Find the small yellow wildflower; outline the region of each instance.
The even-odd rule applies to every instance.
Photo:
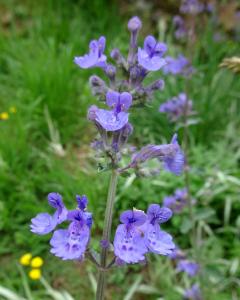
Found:
[[[27,253],[22,256],[21,257],[19,261],[21,265],[26,266],[30,265],[30,262],[32,258],[32,254],[31,253]]]
[[[0,114],[0,119],[5,120],[9,119],[9,114],[7,112],[3,112],[1,113]]]
[[[30,270],[29,274],[28,272],[29,277],[33,280],[39,280],[41,277],[41,270],[39,269],[34,269]]]
[[[43,259],[41,257],[37,256],[38,257],[34,257],[31,261],[31,265],[30,263],[31,267],[36,268],[40,268],[43,264]]]
[[[9,109],[10,113],[16,113],[17,111],[16,107],[15,106],[11,106]]]

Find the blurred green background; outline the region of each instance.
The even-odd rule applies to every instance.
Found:
[[[168,43],[170,54],[176,56],[186,50],[174,40],[171,25],[171,18],[177,11],[177,1],[166,1],[162,4],[157,1],[119,1],[43,0],[39,1],[23,0],[0,0],[0,113],[15,107],[17,113],[9,112],[9,120],[0,120],[0,284],[24,296],[24,287],[16,264],[20,256],[28,251],[45,259],[43,270],[44,275],[54,288],[66,290],[77,299],[94,299],[90,281],[97,271],[88,263],[63,262],[49,254],[49,236],[39,237],[32,234],[29,230],[30,219],[41,211],[50,211],[45,197],[52,191],[61,193],[67,206],[73,207],[75,194],[85,194],[89,197],[90,209],[94,214],[94,223],[92,244],[97,250],[102,228],[108,181],[108,173],[98,173],[90,145],[96,132],[86,118],[87,107],[96,101],[89,90],[88,79],[93,70],[81,70],[73,64],[73,57],[87,52],[89,40],[104,35],[107,39],[107,54],[116,46],[127,54],[129,38],[126,26],[129,17],[136,15],[142,18],[144,24],[140,39],[141,44],[145,35],[151,33]],[[192,80],[189,95],[194,102],[198,123],[190,127],[190,141],[191,187],[193,196],[197,199],[197,228],[202,240],[201,251],[207,299],[216,300],[240,299],[240,240],[240,178],[240,138],[240,75],[224,69],[220,69],[219,65],[224,58],[240,54],[239,42],[234,25],[230,28],[223,23],[216,28],[209,15],[202,29],[192,53],[196,71]],[[128,299],[156,299],[177,300],[182,298],[178,288],[184,286],[185,279],[175,274],[167,258],[157,258],[152,256],[147,265],[118,269],[110,273],[107,299],[123,299],[136,280],[140,280],[143,288]],[[144,110],[137,110],[131,120],[135,129],[131,142],[139,147],[147,143],[159,143],[168,141],[176,129],[158,110],[159,104],[185,90],[185,78],[167,76],[164,91],[156,95],[151,106]],[[128,180],[122,177],[119,184],[114,227],[121,211],[134,206],[144,210],[150,202],[161,202],[164,196],[172,193],[176,188],[184,186],[183,178],[162,172],[158,177]],[[173,218],[167,228],[174,236],[177,243],[183,248],[189,248],[188,219],[187,213]],[[50,299],[45,295],[40,283],[28,281],[36,299]],[[213,38],[219,29],[224,37],[219,41]],[[232,2],[223,2],[223,7],[229,8]],[[150,294],[146,296],[147,286]],[[183,132],[179,129],[180,139]],[[156,74],[158,79],[163,74]]]

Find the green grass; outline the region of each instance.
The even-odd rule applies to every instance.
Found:
[[[17,114],[10,114],[9,120],[0,123],[0,248],[0,283],[23,294],[22,286],[15,261],[24,253],[29,251],[36,255],[43,255],[46,261],[44,272],[55,288],[66,288],[77,299],[89,299],[93,297],[88,276],[89,272],[95,273],[94,267],[63,262],[48,254],[48,237],[38,237],[29,232],[29,220],[40,211],[49,210],[45,196],[51,191],[57,191],[63,194],[67,206],[72,208],[75,194],[87,194],[90,200],[90,210],[94,212],[93,245],[97,248],[102,227],[108,179],[108,173],[98,174],[89,144],[94,137],[95,131],[86,119],[87,107],[96,101],[89,90],[88,79],[92,72],[80,70],[73,63],[73,57],[86,52],[89,40],[103,34],[107,37],[107,53],[116,46],[126,52],[128,37],[125,31],[127,18],[121,18],[116,4],[103,1],[91,1],[91,5],[84,1],[44,1],[39,2],[29,1],[2,1],[3,14],[11,13],[10,23],[0,30],[0,111],[7,111],[10,106],[16,106]],[[203,239],[201,260],[205,266],[203,282],[208,288],[206,292],[208,299],[231,299],[232,291],[240,297],[236,278],[240,275],[238,270],[234,271],[233,265],[239,258],[240,204],[239,199],[240,184],[239,180],[240,144],[238,137],[239,127],[239,78],[228,71],[218,69],[223,57],[237,54],[238,45],[231,40],[219,44],[212,40],[211,30],[202,33],[193,55],[196,72],[192,80],[190,94],[201,122],[191,127],[191,151],[190,155],[192,191],[198,202],[198,229]],[[143,277],[141,282],[158,290],[157,295],[148,295],[148,299],[157,299],[163,294],[167,300],[177,300],[181,298],[179,291],[171,286],[182,287],[184,280],[174,274],[169,262],[164,259],[151,257],[148,266],[118,269],[109,276],[110,290],[107,299],[122,299],[134,282],[139,274]],[[137,110],[132,118],[135,130],[132,142],[140,147],[146,143],[159,143],[170,139],[173,132],[178,131],[181,139],[182,131],[169,124],[165,116],[157,112],[160,103],[184,90],[185,80],[180,78],[166,77],[166,89],[155,97],[152,105],[144,110]],[[118,213],[133,206],[143,210],[151,202],[161,202],[164,196],[172,193],[176,187],[183,187],[183,179],[162,172],[157,178],[135,179],[127,185],[125,177],[120,179],[114,224],[116,226]],[[167,227],[176,238],[177,243],[184,248],[189,248],[188,233],[185,226],[188,218],[187,212],[180,216],[176,216]],[[60,141],[67,153],[61,158],[49,148],[53,139],[48,126],[49,117],[60,136]],[[184,49],[173,42],[171,36],[167,35],[171,53],[178,55]],[[31,283],[32,290],[41,290],[40,283]],[[138,293],[134,299],[146,298]]]

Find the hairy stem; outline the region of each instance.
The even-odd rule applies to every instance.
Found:
[[[118,176],[117,172],[113,168],[112,172],[109,185],[108,195],[105,213],[104,226],[103,231],[102,240],[105,241],[109,242],[110,240],[112,223],[113,212],[113,208],[115,199],[117,182]],[[107,254],[108,250],[107,247],[103,247],[101,253],[100,261],[101,269],[99,269],[99,275],[98,279],[96,296],[96,300],[102,300],[104,299],[104,295],[106,282],[106,268],[105,270],[107,263]]]

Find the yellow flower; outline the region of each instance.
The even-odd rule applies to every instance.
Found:
[[[15,106],[11,106],[9,109],[10,113],[16,113],[17,111],[16,107]]]
[[[0,114],[0,119],[5,120],[9,119],[9,114],[7,112],[3,112],[1,113]]]
[[[31,253],[27,253],[22,256],[21,257],[19,260],[20,264],[24,266],[26,266],[30,265],[30,262],[32,258],[32,254]]]
[[[33,280],[37,280],[41,278],[41,270],[39,269],[34,269],[30,270],[29,274],[28,272],[29,277]]]
[[[38,257],[34,257],[31,261],[31,265],[30,263],[31,267],[36,268],[40,268],[43,264],[43,259],[41,257],[37,256]]]

